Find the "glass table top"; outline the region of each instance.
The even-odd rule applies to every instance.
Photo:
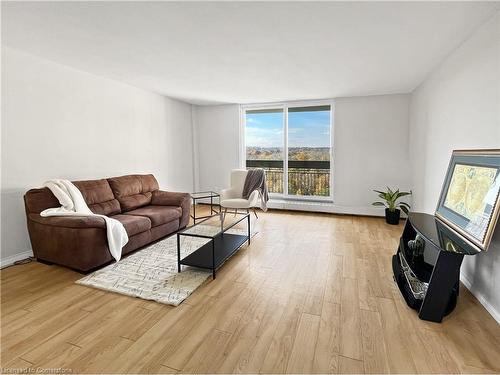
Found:
[[[197,192],[191,193],[191,197],[196,199],[205,198],[215,197],[219,197],[219,194],[215,192],[211,191],[207,191],[205,192]]]
[[[178,233],[181,234],[189,235],[212,238],[216,236],[222,232],[224,232],[239,223],[244,221],[250,214],[244,213],[239,213],[235,215],[233,214],[226,214],[224,220],[221,219],[225,216],[223,214],[215,215],[196,224]]]

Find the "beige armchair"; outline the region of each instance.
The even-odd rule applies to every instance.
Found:
[[[248,170],[244,169],[235,169],[231,171],[230,181],[231,185],[230,188],[225,189],[220,192],[220,203],[222,208],[224,208],[224,214],[226,214],[228,209],[233,210],[236,214],[239,209],[248,211],[251,207],[255,215],[258,218],[255,208],[258,205],[259,191],[253,191],[248,199],[244,199],[242,196],[243,189]]]

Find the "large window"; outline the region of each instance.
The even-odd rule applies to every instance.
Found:
[[[330,165],[331,151],[331,105],[279,105],[267,108],[251,107],[244,109],[245,146],[246,154],[246,167],[251,168],[265,168],[269,192],[290,197],[331,197],[331,169]]]

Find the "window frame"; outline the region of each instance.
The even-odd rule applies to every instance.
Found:
[[[334,138],[334,119],[335,103],[333,99],[326,99],[322,100],[290,101],[283,102],[261,103],[240,105],[239,148],[239,164],[240,168],[246,169],[246,142],[245,138],[246,122],[246,110],[258,110],[283,109],[283,149],[284,153],[283,178],[283,193],[269,193],[271,199],[280,199],[296,201],[316,201],[334,203],[334,197],[333,173],[334,169]],[[330,196],[315,196],[293,195],[288,194],[288,108],[293,107],[310,107],[328,105],[330,106],[330,155]]]

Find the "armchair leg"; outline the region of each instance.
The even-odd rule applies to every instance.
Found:
[[[222,217],[223,222],[224,222],[226,214],[227,214],[227,208],[224,208],[224,211]]]
[[[238,209],[235,209],[234,215],[235,217],[238,213]]]
[[[255,216],[258,220],[258,216],[256,210],[256,209],[257,208],[253,207],[253,211],[255,215]]]

